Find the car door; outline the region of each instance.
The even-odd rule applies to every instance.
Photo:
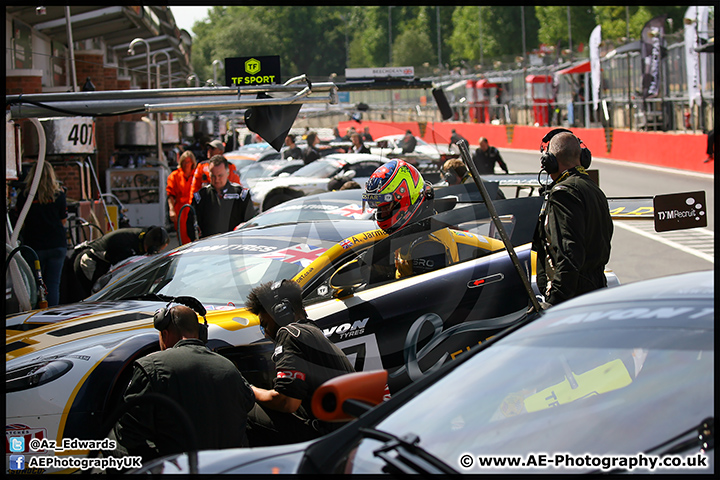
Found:
[[[308,303],[308,313],[329,338],[343,350],[358,371],[384,369],[390,372],[389,384],[392,392],[399,389],[510,325],[524,318],[529,302],[523,284],[507,254],[502,251],[477,258],[467,257],[464,261],[427,273],[394,280],[394,275],[347,290],[334,299],[328,274],[307,285],[305,298]],[[373,266],[382,265],[386,268],[394,268],[394,250],[401,244],[393,244],[385,259],[375,258],[369,249],[364,258],[373,258]],[[519,261],[530,271],[530,245],[516,251]]]

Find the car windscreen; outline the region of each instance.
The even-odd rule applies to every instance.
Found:
[[[708,305],[698,307],[692,304],[614,305],[611,313],[596,305],[566,312],[566,322],[575,322],[584,314],[583,323],[611,315],[619,319],[648,318],[647,324],[637,327],[628,327],[611,321],[594,328],[535,328],[532,335],[520,335],[527,326],[477,354],[413,397],[376,425],[376,429],[402,437],[412,433],[420,438],[418,445],[455,469],[463,471],[458,462],[463,454],[490,456],[567,453],[577,455],[635,454],[648,451],[690,429],[714,414],[714,353],[712,329],[678,328],[664,323],[663,316],[682,311],[674,320],[676,325],[687,315],[709,316],[707,324],[712,325],[713,308],[708,299]],[[379,472],[384,463],[372,454],[382,443],[365,438],[354,453],[353,473]],[[467,473],[510,473],[508,469],[475,467]]]
[[[272,162],[262,163],[255,162],[251,164],[242,168],[240,172],[241,179],[246,178],[256,178],[267,177],[272,176],[273,172],[280,168],[280,165],[276,164]]]
[[[308,200],[301,202],[286,202],[256,216],[240,226],[242,228],[288,223],[333,220],[349,220],[361,218],[371,218],[374,211],[366,205],[364,211],[361,201],[353,202]]]
[[[292,277],[335,243],[301,238],[269,238],[258,236],[245,236],[235,241],[200,242],[155,259],[89,298],[93,301],[116,300],[140,297],[145,295],[156,294],[171,296],[189,295],[195,297],[204,304],[229,304],[242,306],[250,290],[261,283]]]
[[[339,170],[343,165],[342,163],[336,160],[328,159],[323,159],[321,160],[317,160],[306,165],[292,174],[294,176],[328,178]]]

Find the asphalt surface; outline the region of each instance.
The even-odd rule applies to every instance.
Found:
[[[714,175],[636,164],[622,161],[594,158],[591,167],[598,170],[600,185],[608,197],[651,196],[674,193],[704,191],[708,208],[707,227],[656,233],[652,221],[616,220],[612,243],[611,257],[608,265],[617,275],[622,284],[679,273],[714,269]],[[539,153],[516,150],[500,150],[511,172],[537,172],[539,168]]]

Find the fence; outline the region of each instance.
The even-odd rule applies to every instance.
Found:
[[[682,131],[694,133],[705,132],[714,128],[714,53],[700,53],[701,76],[706,80],[705,88],[701,90],[702,100],[700,105],[689,106],[684,41],[667,46],[667,54],[662,60],[662,94],[657,98],[642,99],[641,86],[642,58],[637,50],[601,58],[602,77],[599,107],[595,109],[592,102],[590,73],[568,74],[556,73],[581,62],[536,66],[520,69],[484,72],[482,77],[502,79],[503,92],[500,104],[492,94],[487,99],[488,114],[486,118],[473,118],[472,109],[477,106],[465,88],[465,81],[481,79],[478,75],[450,75],[426,78],[445,89],[455,114],[454,120],[465,122],[477,122],[488,121],[494,124],[508,124],[573,127],[609,127],[640,131]],[[368,120],[410,121],[440,120],[436,106],[428,91],[419,90],[350,92],[350,104],[365,103],[371,108],[362,114]],[[552,75],[554,88],[551,98],[540,103],[528,97],[526,79],[530,75]],[[538,109],[545,109],[539,117]],[[580,96],[584,90],[584,101]]]

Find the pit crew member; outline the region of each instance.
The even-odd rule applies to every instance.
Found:
[[[232,231],[235,226],[248,220],[253,217],[255,213],[249,189],[228,180],[229,176],[229,162],[221,155],[216,155],[210,160],[211,184],[205,186],[194,194],[191,205],[197,218],[201,238],[220,233]],[[191,240],[195,240],[192,212],[188,217],[186,227]]]
[[[340,426],[316,419],[312,413],[311,402],[314,391],[327,380],[355,370],[343,352],[325,336],[320,328],[307,318],[307,314],[302,304],[302,289],[295,281],[283,280],[279,282],[268,282],[255,287],[249,294],[245,303],[248,310],[258,316],[264,335],[275,343],[276,347],[272,358],[276,367],[276,377],[270,390],[252,386],[256,402],[248,417],[248,438],[251,446],[259,446],[300,442],[320,437]]]
[[[600,187],[592,181],[581,163],[582,146],[578,138],[569,131],[560,128],[558,133],[546,138],[548,143],[541,158],[542,169],[548,172],[553,181],[547,191],[546,198],[533,239],[533,248],[537,253],[537,285],[547,304],[554,305],[587,292],[607,286],[607,280],[603,270],[609,260],[613,227],[607,199]]]
[[[154,325],[159,331],[160,351],[138,359],[133,366],[133,376],[124,393],[125,403],[152,394],[161,394],[168,397],[184,410],[195,433],[198,450],[247,446],[246,428],[247,414],[254,404],[252,389],[231,361],[207,348],[207,325],[199,324],[197,312],[185,305],[169,305],[157,311],[154,318]],[[111,454],[118,456],[141,456],[144,462],[161,456],[189,450],[187,429],[179,415],[165,404],[147,401],[139,403],[132,407],[120,418],[109,435],[117,441],[117,447]]]

